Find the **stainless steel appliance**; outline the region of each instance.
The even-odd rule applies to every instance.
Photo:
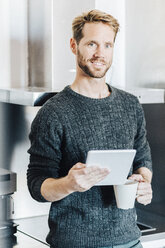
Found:
[[[14,204],[13,200],[12,195],[16,190],[16,173],[0,168],[0,239],[8,237],[15,233],[17,225],[12,221],[12,215],[14,211]]]

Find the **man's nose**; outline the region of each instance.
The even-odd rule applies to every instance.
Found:
[[[103,59],[104,55],[104,48],[101,46],[97,46],[94,56],[97,57],[102,57]]]

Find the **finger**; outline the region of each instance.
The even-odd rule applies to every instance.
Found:
[[[148,189],[146,188],[151,189],[151,184],[146,182],[139,182],[138,187],[138,189]]]
[[[137,190],[139,194],[143,194],[143,192],[146,193],[144,192],[148,193],[152,193],[152,190],[151,185],[145,184],[141,185],[141,183],[139,183]]]
[[[104,170],[103,168],[102,170],[94,171],[89,174],[89,176],[93,178],[97,178],[101,176],[102,177],[107,176],[110,172],[110,171],[106,169]]]
[[[98,173],[96,172],[100,173],[105,172],[109,173],[110,171],[110,169],[106,168],[101,168],[98,166],[89,166],[91,167],[86,167],[86,169],[88,172],[89,173],[96,173],[94,172]]]
[[[108,174],[98,174],[97,176],[93,177],[86,177],[83,175],[79,175],[78,184],[78,191],[82,191],[81,192],[85,191],[89,189],[100,181],[104,179],[107,175]]]
[[[104,170],[106,171],[97,172],[90,174],[90,178],[96,181],[97,180],[101,179],[108,175],[109,173],[109,171]]]
[[[148,194],[152,194],[153,193],[149,190],[137,190],[137,195],[142,196],[144,196]]]
[[[152,199],[152,194],[148,194],[144,196],[138,196],[137,199],[138,202],[144,205],[150,204]]]
[[[103,175],[97,178],[97,181],[94,183],[97,183],[103,180],[107,175],[108,174],[104,175]]]
[[[142,176],[143,175],[137,174],[133,174],[127,179],[138,181],[139,182],[144,180]]]
[[[87,182],[89,184],[86,186],[90,188],[95,185],[99,182],[103,180],[107,175],[98,175],[97,177],[88,179]]]
[[[152,191],[137,191],[137,196],[144,196],[148,195],[152,196]]]
[[[83,182],[85,181],[87,185],[93,186],[94,185],[98,182],[104,179],[109,173],[109,171],[105,171],[107,170],[103,171],[99,173],[99,171],[94,171],[96,172],[92,171],[91,173],[84,175],[81,174],[80,177],[82,179],[79,179]]]

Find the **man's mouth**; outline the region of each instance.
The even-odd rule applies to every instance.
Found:
[[[104,66],[105,65],[105,61],[91,60],[90,61],[91,63],[97,66]]]

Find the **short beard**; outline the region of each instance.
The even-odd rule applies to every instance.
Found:
[[[88,66],[83,64],[83,57],[79,50],[78,51],[78,64],[80,68],[81,68],[84,73],[93,78],[103,78],[108,70],[109,70],[110,66],[110,65],[104,70],[106,71],[104,71],[100,74],[95,73],[97,72],[92,72],[89,68]]]

